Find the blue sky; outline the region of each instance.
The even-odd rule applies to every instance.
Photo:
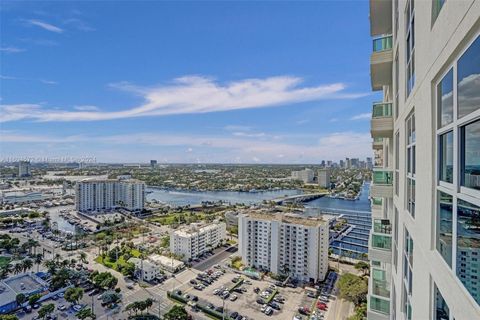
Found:
[[[371,156],[369,122],[371,103],[380,97],[370,92],[369,57],[371,50],[367,1],[269,2],[114,2],[110,1],[72,2],[2,2],[1,8],[0,149],[2,158],[28,157],[41,159],[61,157],[76,158],[93,157],[102,162],[136,162],[157,159],[161,162],[298,163],[317,163],[324,159]]]

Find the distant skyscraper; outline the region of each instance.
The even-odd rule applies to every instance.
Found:
[[[332,167],[332,162],[333,161],[329,160],[327,162],[327,167]]]
[[[157,165],[157,160],[150,160],[150,165],[151,169],[154,169]]]
[[[31,175],[31,165],[29,161],[20,161],[18,165],[18,173],[19,177],[27,177]]]
[[[372,169],[373,167],[372,159],[371,157],[367,157],[366,159],[366,163],[367,169]]]
[[[324,167],[325,167],[326,163],[325,165],[325,160],[322,160],[321,162],[321,166]]]
[[[344,160],[340,160],[339,163],[340,168],[344,168],[345,166]]]

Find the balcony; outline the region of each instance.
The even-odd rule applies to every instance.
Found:
[[[393,62],[392,43],[392,35],[385,35],[380,37],[373,39],[373,52],[370,59],[370,66],[371,80],[372,90],[375,91],[382,90],[384,85],[390,85],[392,82],[392,66]]]
[[[372,108],[371,131],[371,136],[374,138],[387,138],[392,137],[393,133],[393,124],[392,107],[392,103],[374,103]]]
[[[370,193],[373,198],[389,198],[393,197],[393,172],[386,170],[373,170],[373,177],[372,182]]]
[[[392,32],[392,0],[370,0],[370,32],[372,36],[377,36],[383,34],[387,34]]]
[[[392,259],[392,249],[391,251],[392,242],[391,237],[386,235],[375,234],[371,234],[369,238],[368,256],[370,260],[375,260],[387,263],[391,263]]]
[[[369,295],[368,300],[367,319],[372,320],[386,320],[390,319],[389,315],[390,311],[390,300],[388,299],[384,299],[382,298]]]
[[[383,203],[382,198],[372,198],[371,206],[372,218],[380,218],[384,216],[383,206],[382,203]]]
[[[383,138],[375,138],[373,139],[372,148],[375,150],[379,150],[383,149]]]

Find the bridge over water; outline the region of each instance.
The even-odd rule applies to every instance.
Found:
[[[329,194],[328,192],[317,192],[319,193],[315,193],[305,194],[295,195],[277,198],[270,200],[272,201],[279,205],[291,203],[299,203],[311,201],[322,197]]]

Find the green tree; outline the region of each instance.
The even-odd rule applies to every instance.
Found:
[[[19,318],[15,315],[0,315],[0,320],[19,320]]]
[[[18,305],[20,306],[27,301],[27,297],[22,293],[20,293],[16,295],[16,299],[15,299]]]
[[[77,318],[82,320],[90,318],[91,319],[96,319],[96,316],[90,308],[84,308],[75,314]]]
[[[115,287],[118,283],[118,279],[109,272],[103,272],[101,273],[92,273],[92,279],[95,285],[99,288],[107,289],[111,289]]]
[[[54,304],[46,304],[41,307],[38,312],[38,316],[42,319],[46,319],[50,314],[54,312],[55,308]]]
[[[184,307],[183,306],[175,305],[165,314],[164,319],[167,320],[187,320],[189,319],[188,314]]]
[[[363,275],[369,274],[368,273],[370,269],[370,265],[366,262],[364,261],[360,261],[356,263],[354,267],[355,267],[355,269],[363,272]]]
[[[25,272],[33,267],[34,262],[30,259],[26,258],[28,259],[24,259],[21,263],[23,271],[24,272]]]
[[[41,297],[41,295],[39,294],[35,294],[31,296],[30,296],[28,300],[30,306],[32,306],[36,304]]]
[[[83,297],[83,294],[84,292],[82,288],[71,287],[66,290],[64,296],[65,300],[73,304],[77,304],[79,300]]]
[[[43,254],[39,253],[34,256],[34,263],[36,264],[37,268],[37,273],[39,270],[39,265],[43,262],[43,258],[44,258]]]
[[[366,301],[366,298],[368,290],[368,285],[366,280],[360,277],[350,273],[342,274],[338,281],[337,286],[340,293],[340,297],[347,300],[352,302],[356,305]]]

